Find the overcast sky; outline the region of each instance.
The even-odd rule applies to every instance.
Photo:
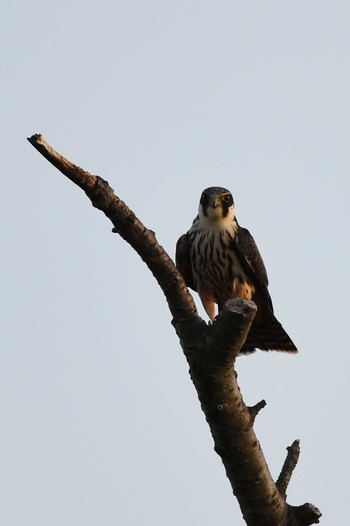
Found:
[[[43,159],[25,139],[40,131],[51,145],[75,163],[108,180],[116,192],[157,235],[158,240],[173,257],[177,238],[191,226],[203,188],[220,184],[233,191],[239,222],[253,233],[267,266],[276,314],[300,350],[298,356],[259,352],[237,360],[238,379],[246,403],[251,405],[264,398],[268,405],[259,415],[255,428],[273,476],[277,478],[288,447],[296,437],[301,439],[301,457],[288,491],[288,503],[299,505],[309,500],[323,511],[322,525],[343,524],[348,512],[350,350],[347,336],[349,305],[349,182],[350,4],[346,1],[250,1],[142,0],[88,2],[81,0],[15,2],[5,0],[1,2],[1,43],[2,245],[2,313],[0,382],[1,524],[8,526],[103,526],[244,524],[191,383],[162,292],[144,264],[123,240],[111,232],[111,223],[91,205],[83,193]]]

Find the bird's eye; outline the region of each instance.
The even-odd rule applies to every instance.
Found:
[[[231,198],[230,194],[226,194],[223,198],[223,200],[227,203],[229,203],[231,199]]]

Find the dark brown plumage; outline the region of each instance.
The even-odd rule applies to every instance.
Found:
[[[247,229],[240,227],[235,216],[234,202],[231,193],[223,187],[212,187],[203,191],[199,206],[199,213],[188,232],[179,238],[176,248],[176,264],[183,276],[188,287],[198,292],[204,307],[213,323],[215,316],[215,303],[220,311],[226,301],[235,297],[250,299],[257,304],[257,313],[245,343],[241,350],[242,353],[252,352],[257,348],[264,350],[275,350],[287,352],[297,352],[295,345],[274,315],[272,302],[268,289],[268,277],[262,258],[252,236]]]

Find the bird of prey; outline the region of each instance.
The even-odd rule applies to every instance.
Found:
[[[263,350],[275,350],[293,353],[298,351],[295,345],[274,315],[272,303],[268,288],[268,277],[262,258],[253,238],[248,230],[240,226],[235,215],[235,208],[232,195],[229,190],[221,187],[210,187],[203,191],[200,200],[198,214],[188,232],[179,238],[176,248],[176,264],[188,287],[198,292],[205,310],[212,323],[215,318],[215,303],[220,311],[225,302],[236,297],[252,300],[257,305],[257,312],[245,342],[240,353],[252,352],[257,348]]]

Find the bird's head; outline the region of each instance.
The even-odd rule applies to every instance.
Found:
[[[227,228],[232,222],[235,216],[235,209],[232,195],[229,190],[221,187],[210,187],[203,191],[200,199],[199,208],[199,217],[202,223],[206,226],[215,227],[221,229]]]

